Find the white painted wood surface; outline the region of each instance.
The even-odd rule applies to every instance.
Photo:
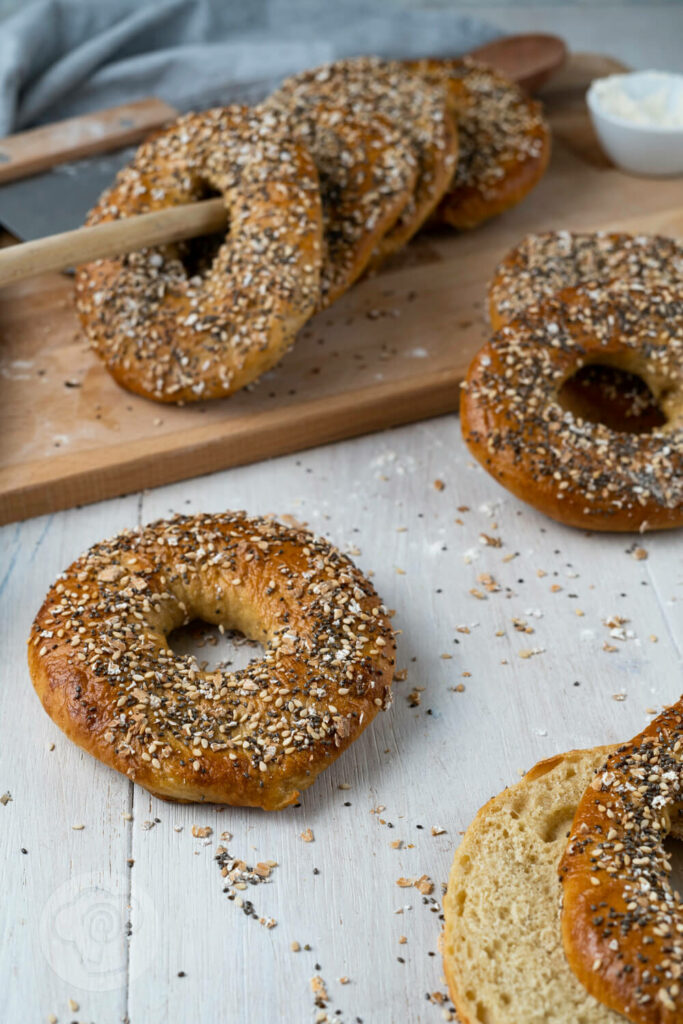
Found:
[[[650,709],[679,697],[683,637],[683,545],[677,532],[643,537],[587,535],[554,524],[516,501],[473,464],[460,439],[457,417],[438,420],[3,529],[2,684],[0,790],[13,796],[0,810],[0,841],[4,867],[0,1005],[1,1019],[115,1022],[315,1021],[317,1012],[309,982],[318,973],[328,985],[330,1019],[372,1022],[441,1020],[442,1009],[427,1002],[426,992],[444,991],[437,949],[440,920],[417,890],[397,887],[397,878],[430,875],[438,898],[458,839],[480,805],[538,759],[566,748],[627,739],[644,725]],[[24,647],[31,620],[54,576],[88,545],[121,527],[184,511],[229,507],[292,515],[351,551],[397,615],[400,666],[409,669],[408,680],[396,684],[394,705],[292,809],[273,815],[247,810],[173,806],[152,798],[74,747],[46,717],[29,683]],[[249,862],[277,860],[271,881],[245,893],[261,915],[276,917],[277,926],[269,931],[228,902],[214,857],[223,830],[233,833],[228,849]],[[625,619],[626,640],[613,639],[603,621],[617,614]],[[209,841],[191,837],[193,824],[214,828]],[[488,593],[480,574],[490,573],[502,589]],[[512,617],[527,620],[534,634],[517,632]],[[627,551],[635,545],[646,548],[649,558],[638,561]],[[480,534],[501,538],[502,547],[482,545]],[[412,708],[409,693],[422,686],[420,705]],[[316,839],[307,845],[299,835],[309,827]],[[312,950],[291,951],[293,940]],[[543,648],[526,659],[519,652]],[[432,837],[432,825],[448,831]]]

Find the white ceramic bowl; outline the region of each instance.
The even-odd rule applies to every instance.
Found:
[[[654,176],[673,176],[683,174],[683,75],[665,72],[643,71],[597,79],[590,86],[586,98],[594,128],[607,155],[621,169],[634,174]]]

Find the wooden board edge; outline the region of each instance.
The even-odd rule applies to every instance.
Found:
[[[59,459],[53,461],[55,477],[26,484],[5,484],[0,474],[0,525],[128,494],[132,492],[198,477],[223,469],[255,462],[457,411],[463,374],[461,370],[433,375],[416,387],[407,379],[398,393],[395,384],[364,389],[359,392],[353,420],[343,414],[347,411],[339,404],[348,401],[345,395],[313,401],[303,408],[294,428],[282,419],[288,409],[268,411],[256,427],[251,420],[233,434],[223,433],[192,441],[179,449],[151,452],[147,449],[117,464],[116,475],[110,475],[110,466],[92,467],[76,457],[68,467]]]

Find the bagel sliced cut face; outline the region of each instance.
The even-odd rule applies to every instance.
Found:
[[[32,681],[46,711],[75,743],[159,797],[186,802],[203,801],[277,809],[290,805],[355,740],[379,711],[390,705],[395,649],[393,632],[383,605],[366,577],[330,543],[306,532],[237,511],[211,515],[181,516],[124,533],[94,546],[64,572],[50,589],[34,623],[27,651]],[[239,671],[203,670],[194,657],[175,654],[167,640],[173,630],[195,619],[237,630],[265,645],[265,655]]]
[[[573,974],[564,955],[560,923],[560,887],[557,872],[575,810],[592,777],[613,748],[602,747],[570,752],[539,763],[522,780],[488,802],[476,815],[455,855],[444,901],[445,923],[443,942],[444,967],[450,995],[464,1024],[623,1024],[623,1017],[595,1000]]]

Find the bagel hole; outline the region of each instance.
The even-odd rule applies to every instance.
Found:
[[[638,375],[611,365],[596,363],[582,367],[564,383],[558,394],[559,404],[576,417],[589,422],[600,423],[618,432],[639,434],[646,433],[663,426],[667,420],[647,383]]]
[[[196,619],[174,630],[167,636],[167,642],[174,654],[183,657],[194,657],[203,671],[214,671],[221,669],[234,672],[244,668],[251,662],[263,656],[265,648],[257,641],[249,638],[239,631],[234,629],[221,631],[217,625],[210,624],[200,619]]]
[[[188,279],[196,277],[203,278],[210,272],[217,253],[224,242],[229,231],[229,226],[217,232],[181,241],[176,244],[176,254],[182,264]],[[197,191],[194,197],[195,201],[201,201],[220,197],[221,193],[215,189],[206,181],[200,180],[197,186]]]

